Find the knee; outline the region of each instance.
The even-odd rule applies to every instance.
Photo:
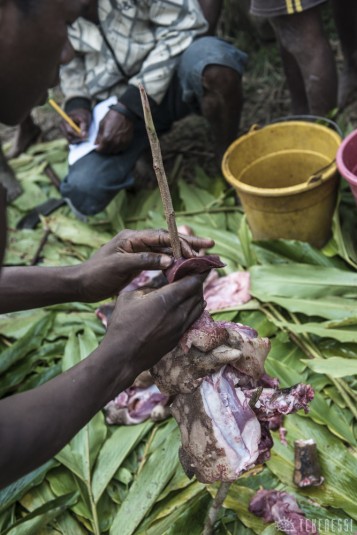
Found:
[[[203,72],[203,76],[202,83],[205,93],[216,93],[224,95],[235,94],[241,94],[242,88],[241,75],[232,68],[218,65],[208,65]]]
[[[60,190],[63,198],[67,200],[72,209],[77,213],[82,215],[89,216],[94,215],[104,209],[106,204],[101,201],[98,197],[91,195],[87,184],[86,186],[76,183],[74,184],[65,180],[61,185]]]

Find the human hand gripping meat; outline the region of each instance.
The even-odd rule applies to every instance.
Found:
[[[80,300],[87,302],[95,302],[116,294],[126,286],[136,276],[143,270],[150,269],[155,270],[168,268],[173,263],[169,234],[164,230],[147,230],[139,231],[123,230],[114,238],[93,255],[88,261],[78,266],[79,272],[78,276]],[[182,254],[185,260],[195,257],[200,249],[212,247],[214,241],[202,238],[187,236],[180,236],[180,242]]]
[[[0,290],[2,298],[0,302],[0,312],[3,313],[74,301],[87,302],[95,302],[116,295],[142,271],[147,269],[151,270],[166,269],[173,261],[168,232],[161,230],[145,230],[139,231],[123,230],[107,244],[103,246],[86,262],[73,266],[44,267],[40,266],[27,267],[21,266],[15,266],[3,268],[0,281]],[[183,256],[187,258],[194,257],[202,247],[211,247],[214,242],[210,240],[193,237],[180,237],[180,244]]]
[[[179,281],[156,290],[140,290],[133,292],[126,292],[119,295],[115,308],[110,320],[105,338],[101,344],[105,346],[115,346],[119,334],[122,346],[126,347],[126,342],[133,357],[128,366],[132,382],[144,370],[148,369],[173,348],[194,321],[201,315],[204,308],[202,281],[198,275],[192,275],[184,278]],[[129,381],[127,386],[132,385]]]

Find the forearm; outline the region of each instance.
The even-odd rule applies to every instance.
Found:
[[[48,268],[47,267],[13,267],[3,268],[0,275],[0,313],[2,313],[35,308],[73,301],[81,301],[79,266],[59,267]]]
[[[39,466],[59,452],[81,428],[119,392],[130,386],[135,376],[135,372],[130,362],[127,344],[119,344],[125,350],[125,361],[117,344],[112,348],[104,340],[100,347],[86,359],[73,368],[45,384],[31,391],[9,397],[0,401],[0,487],[3,487]],[[117,363],[123,360],[121,368]]]

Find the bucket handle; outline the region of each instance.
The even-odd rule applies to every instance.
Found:
[[[314,172],[312,175],[310,175],[306,182],[307,184],[308,185],[313,184],[320,181],[322,179],[324,172],[328,170],[331,167],[336,164],[336,159],[334,158],[333,160],[323,167]]]
[[[287,116],[281,117],[273,120],[268,124],[272,124],[287,121],[292,121],[297,120],[313,122],[315,123],[319,121],[327,123],[329,126],[333,127],[343,140],[344,135],[341,129],[337,123],[330,119],[322,116],[310,115],[289,115]],[[332,165],[333,161],[332,163],[328,165]]]

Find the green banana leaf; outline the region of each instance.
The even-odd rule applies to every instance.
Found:
[[[357,359],[355,360],[337,357],[330,357],[325,360],[304,360],[305,364],[316,373],[327,374],[332,377],[336,378],[349,376],[352,375],[357,375]]]
[[[275,266],[254,266],[249,270],[251,275],[251,294],[255,297],[264,300],[265,296],[270,294],[281,297],[316,298],[322,298],[328,296],[352,297],[357,298],[357,274],[350,271],[346,271],[334,268],[319,266],[312,267],[306,264],[296,264],[292,263]]]
[[[16,363],[28,356],[32,352],[38,349],[42,344],[53,322],[53,315],[49,314],[41,318],[32,326],[30,328],[23,337],[17,340],[13,345],[6,349],[1,353],[0,364],[0,373],[3,373]]]
[[[178,464],[179,432],[177,428],[175,431],[170,433],[160,448],[155,449],[146,462],[133,483],[126,498],[122,504],[114,520],[110,531],[110,535],[115,535],[119,533],[122,535],[132,535],[142,520],[150,511],[165,486],[174,474]]]

